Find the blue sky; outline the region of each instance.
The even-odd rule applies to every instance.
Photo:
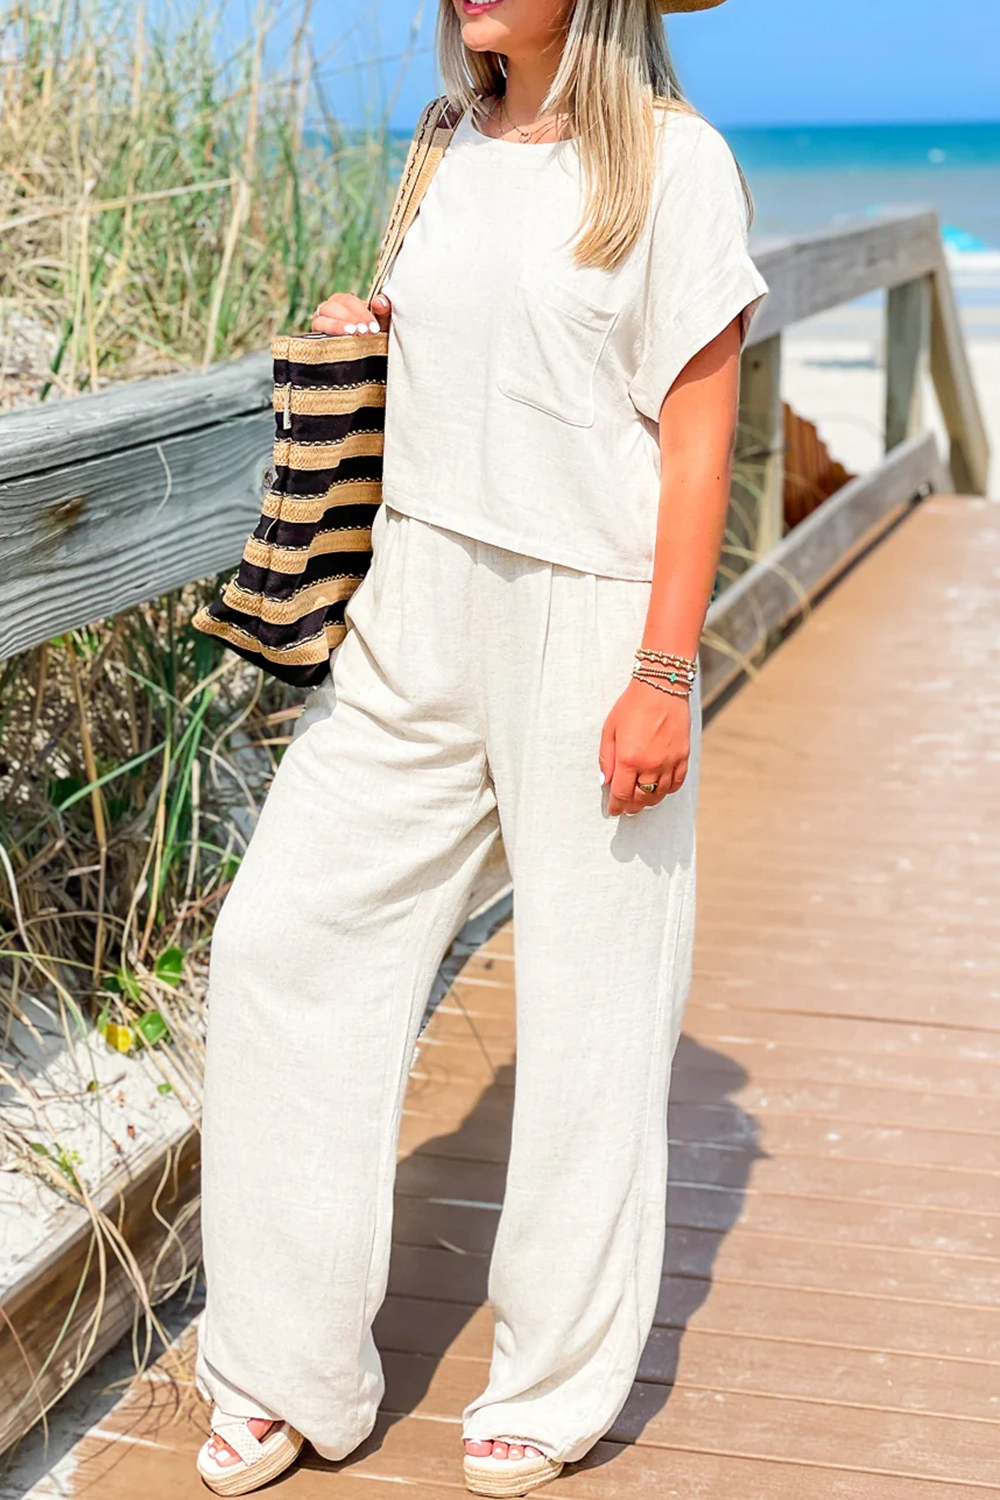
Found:
[[[670,26],[671,43],[684,87],[702,112],[721,125],[994,120],[1000,118],[1000,0],[729,0],[717,12],[674,18]],[[395,92],[394,124],[408,127],[436,88],[431,50],[436,0],[425,0],[416,53],[400,81],[398,61],[386,64],[378,81],[353,64],[371,56],[399,54],[408,47],[420,0],[317,0],[313,19],[318,50],[337,49],[327,60],[328,82],[339,113],[359,118],[372,94]]]

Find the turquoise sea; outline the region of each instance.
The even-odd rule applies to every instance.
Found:
[[[756,203],[756,233],[760,236],[790,234],[818,228],[836,218],[874,212],[886,204],[931,204],[938,209],[946,226],[946,239],[956,251],[1000,250],[1000,122],[993,123],[799,127],[723,129],[750,183]]]

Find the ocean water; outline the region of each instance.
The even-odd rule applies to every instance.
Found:
[[[755,233],[759,236],[794,234],[816,229],[836,219],[874,212],[889,204],[929,204],[937,209],[945,226],[946,243],[959,252],[1000,251],[1000,127],[1000,123],[798,127],[730,129],[724,131],[747,177],[756,205]]]

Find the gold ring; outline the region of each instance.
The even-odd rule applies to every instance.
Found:
[[[638,790],[647,795],[651,796],[657,794],[659,782],[653,782],[651,783],[637,783]]]

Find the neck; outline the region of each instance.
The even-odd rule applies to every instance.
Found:
[[[518,58],[508,57],[505,102],[507,113],[512,122],[526,126],[538,119],[557,72],[560,58],[557,49],[553,49]]]

